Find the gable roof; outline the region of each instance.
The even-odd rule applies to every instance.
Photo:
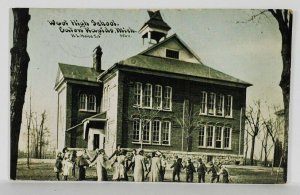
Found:
[[[198,77],[202,78],[222,81],[241,84],[245,86],[251,86],[251,84],[214,69],[202,64],[194,63],[172,59],[159,57],[140,54],[129,58],[125,60],[119,62],[118,65],[145,69],[163,72],[183,75],[188,76]]]
[[[59,73],[61,73],[63,77],[63,79],[69,79],[82,81],[97,82],[97,75],[98,77],[100,73],[95,70],[94,68],[67,64],[59,63],[59,70],[55,85],[56,87],[61,81],[61,79],[59,77]]]
[[[178,35],[176,33],[174,34],[160,42],[152,46],[138,54],[145,54],[153,50],[154,50],[161,45],[165,43],[173,40],[174,39],[175,39],[189,52],[200,62],[198,63],[202,63],[200,57],[187,45],[184,41],[180,39]]]

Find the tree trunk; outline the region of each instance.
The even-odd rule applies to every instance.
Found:
[[[267,152],[268,141],[268,132],[266,132],[266,135],[264,147],[264,156],[265,154],[264,159],[264,166],[267,166],[267,163],[268,159],[267,161],[268,157],[268,153],[267,155],[268,151]]]
[[[246,143],[245,147],[246,145],[245,152],[244,161],[244,165],[248,164],[247,163],[248,147],[248,135],[249,135],[247,131],[246,136]]]
[[[255,143],[255,138],[257,137],[253,136],[252,137],[251,151],[250,154],[250,165],[254,165],[254,158],[253,160],[254,155]]]
[[[279,28],[282,36],[282,48],[281,52],[283,64],[283,70],[281,76],[280,86],[282,90],[283,99],[284,107],[284,116],[285,120],[284,129],[284,144],[283,165],[284,171],[283,178],[286,183],[287,179],[287,175],[288,153],[288,140],[289,118],[289,112],[290,90],[290,79],[291,57],[291,49],[292,27],[292,14],[290,14],[290,16],[289,27],[283,26],[285,24],[279,24]]]
[[[287,180],[287,175],[288,153],[288,139],[289,117],[289,110],[290,88],[290,80],[291,58],[292,34],[293,18],[293,14],[291,10],[269,10],[274,17],[278,23],[280,32],[281,34],[282,40],[281,57],[282,55],[283,68],[281,76],[280,84],[279,84],[282,90],[283,99],[284,107],[284,116],[285,120],[284,129],[284,142],[283,159],[282,163],[284,171],[283,178],[285,183]]]
[[[10,94],[10,122],[11,130],[10,137],[11,135],[10,151],[11,161],[10,174],[10,178],[14,180],[16,179],[16,174],[18,154],[18,146],[22,116],[22,112],[24,101],[27,84],[27,76],[28,64],[30,59],[28,54],[26,50],[27,46],[27,37],[29,29],[28,27],[28,23],[30,19],[29,9],[21,8],[12,8],[14,18],[13,41],[13,46],[11,50],[11,71]]]

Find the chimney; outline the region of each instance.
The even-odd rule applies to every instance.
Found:
[[[102,48],[100,46],[100,45],[96,47],[93,51],[94,52],[93,57],[93,68],[98,72],[100,72],[102,70],[101,67],[101,60],[103,52],[102,53]]]

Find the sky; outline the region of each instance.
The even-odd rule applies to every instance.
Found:
[[[265,105],[274,106],[272,105],[282,106],[282,97],[279,85],[282,63],[280,54],[281,38],[276,22],[271,16],[267,17],[263,16],[252,22],[246,22],[257,10],[235,10],[199,9],[197,10],[160,10],[164,20],[172,28],[169,32],[168,36],[176,33],[201,59],[203,63],[213,68],[253,84],[247,91],[247,105],[251,105],[254,101],[260,99]],[[98,38],[72,38],[69,33],[61,33],[58,26],[49,25],[49,20],[61,21],[66,20],[70,25],[70,20],[86,21],[90,23],[91,20],[109,22],[113,21],[121,27],[128,28],[138,31],[148,19],[147,10],[112,10],[90,9],[30,9],[31,18],[29,22],[28,47],[27,48],[30,58],[28,73],[28,88],[27,92],[23,111],[29,111],[29,95],[31,90],[32,102],[32,110],[40,114],[45,109],[47,113],[46,125],[52,133],[52,139],[55,140],[56,132],[57,93],[54,89],[55,81],[59,62],[70,64],[92,67],[92,51],[96,46],[101,45],[103,52],[102,60],[103,70],[111,67],[114,63],[140,53],[144,48],[141,36],[138,32],[130,34],[130,37],[122,37],[117,33],[104,33]],[[20,148],[25,148],[25,125],[23,122],[21,131]],[[22,122],[27,121],[24,115]]]

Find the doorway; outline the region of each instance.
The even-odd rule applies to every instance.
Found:
[[[99,147],[99,141],[100,135],[98,134],[94,134],[93,141],[93,150],[100,148]]]

